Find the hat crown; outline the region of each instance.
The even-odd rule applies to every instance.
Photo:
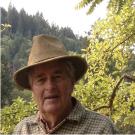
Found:
[[[62,42],[56,38],[55,37],[47,36],[42,34],[42,35],[35,36],[33,37],[32,46],[29,57],[28,62],[28,66],[31,65],[32,65],[41,61],[49,59],[56,57],[60,57],[66,55],[68,55],[64,46]]]

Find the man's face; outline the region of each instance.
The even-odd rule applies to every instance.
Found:
[[[39,65],[35,67],[32,69],[32,73],[30,76],[30,82],[32,91],[35,99],[38,105],[39,110],[44,113],[48,112],[52,113],[57,111],[61,111],[65,110],[66,106],[67,108],[71,102],[71,96],[73,89],[73,82],[72,82],[70,77],[67,74],[65,70],[65,68],[63,64],[58,62],[51,62],[44,65]]]

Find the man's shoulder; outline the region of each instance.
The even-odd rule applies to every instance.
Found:
[[[14,128],[13,134],[27,134],[33,130],[34,130],[34,129],[37,130],[37,128],[35,129],[35,127],[37,127],[38,123],[37,115],[32,115],[32,116],[26,117],[17,124],[16,127]]]
[[[94,121],[97,122],[107,122],[111,121],[110,118],[104,115],[97,112],[91,110],[87,108],[77,100],[75,101],[77,101],[76,104],[77,102],[75,109],[74,110],[75,114],[74,112],[75,116],[78,116],[79,114],[79,118],[80,116],[83,120],[91,122],[91,121],[94,122]]]
[[[26,117],[19,122],[16,126],[14,130],[14,133],[21,133],[19,132],[24,131],[25,132],[29,124],[30,125],[34,125],[32,124],[36,123],[37,119],[36,115],[31,115],[33,116]]]
[[[111,117],[110,119],[109,117],[102,114],[100,114],[96,112],[90,110],[86,110],[86,113],[85,118],[87,122],[91,124],[91,123],[97,125],[98,124],[105,127],[111,127],[109,128],[113,127],[114,129],[114,125],[112,119],[111,121]]]
[[[108,123],[112,124],[113,123],[111,119],[107,116],[104,115],[97,112],[86,109],[85,113],[85,117],[84,115],[85,119],[86,119],[93,122],[98,123],[102,123],[100,124],[104,123],[105,125],[105,123],[110,124]]]
[[[104,115],[94,111],[87,109],[86,108],[85,114],[86,112],[86,117],[91,119],[102,120],[104,121],[110,119],[108,117]]]
[[[84,124],[86,128],[87,126],[88,132],[94,131],[93,133],[97,131],[98,131],[105,134],[106,133],[118,133],[118,131],[114,125],[113,122],[109,117],[94,111],[88,110],[86,107],[85,110],[83,114],[83,116],[81,122],[82,126]]]
[[[30,116],[26,117],[19,122],[16,126],[19,127],[31,124],[33,124],[37,123],[37,116],[35,115]]]
[[[117,133],[117,130],[114,125],[112,121],[109,117],[94,111],[88,109],[84,106],[78,102],[77,112],[80,114],[81,114],[81,118],[80,119],[81,123],[80,123],[83,128],[83,124],[84,125],[86,129],[87,126],[87,132],[98,133],[97,131],[99,131],[99,133]]]

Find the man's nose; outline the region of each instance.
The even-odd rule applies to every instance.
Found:
[[[45,84],[44,86],[46,90],[53,90],[56,86],[55,82],[51,79],[48,79]]]

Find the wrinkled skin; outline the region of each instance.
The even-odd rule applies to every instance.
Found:
[[[30,77],[30,83],[34,98],[36,101],[40,112],[45,113],[52,113],[56,114],[57,112],[61,112],[61,115],[70,111],[72,107],[71,96],[73,89],[74,83],[73,85],[72,79],[68,76],[66,72],[63,64],[59,62],[50,62],[43,65],[39,65],[33,68]]]

